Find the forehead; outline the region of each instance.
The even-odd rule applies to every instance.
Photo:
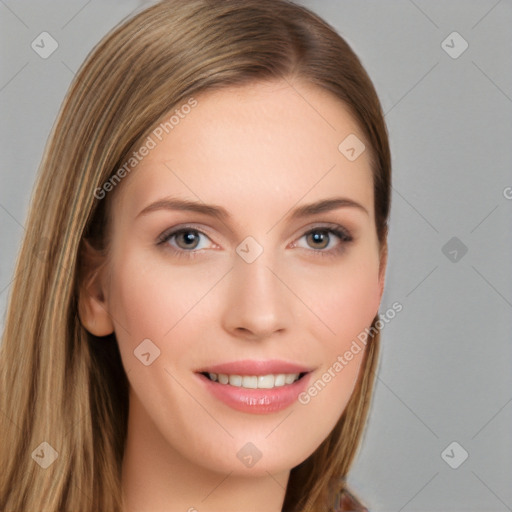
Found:
[[[315,85],[284,81],[259,83],[204,92],[194,97],[198,104],[179,117],[179,122],[164,130],[149,133],[155,144],[122,185],[123,190],[119,191],[126,214],[133,214],[149,202],[167,194],[224,205],[228,209],[248,214],[268,209],[277,213],[288,205],[298,203],[303,198],[310,201],[330,195],[344,195],[364,204],[369,212],[373,212],[373,182],[368,151],[364,151],[354,160],[347,157],[345,140],[352,145],[360,143],[356,150],[360,152],[364,138],[362,130],[345,105],[330,93]]]

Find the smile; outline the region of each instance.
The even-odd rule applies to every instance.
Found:
[[[306,373],[288,373],[272,374],[255,376],[253,375],[231,375],[220,373],[208,373],[206,372],[202,374],[212,381],[220,383],[220,384],[249,389],[270,389],[292,384],[301,378]]]
[[[199,379],[200,384],[209,395],[233,409],[242,412],[254,414],[269,414],[281,411],[297,403],[298,396],[308,385],[312,377],[313,368],[297,363],[281,360],[271,359],[273,360],[241,360],[206,366],[198,369],[194,372]]]

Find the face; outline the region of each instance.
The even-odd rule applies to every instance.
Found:
[[[97,310],[111,319],[130,386],[130,412],[154,439],[153,448],[217,471],[256,475],[289,470],[307,458],[331,432],[353,392],[363,359],[364,345],[353,343],[376,316],[382,292],[383,277],[374,216],[372,177],[368,150],[350,160],[337,148],[350,133],[363,140],[362,131],[341,102],[316,86],[281,81],[207,92],[196,96],[197,105],[160,139],[153,137],[157,144],[116,189],[112,204],[111,247],[107,276],[102,282],[103,305]]]

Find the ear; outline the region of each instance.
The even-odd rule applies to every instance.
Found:
[[[114,326],[107,306],[103,275],[105,258],[98,249],[93,248],[87,240],[83,239],[81,245],[81,267],[78,297],[78,307],[79,317],[82,324],[91,334],[100,337],[106,336],[114,332]]]

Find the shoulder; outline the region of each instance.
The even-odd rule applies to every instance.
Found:
[[[350,492],[346,488],[339,493],[339,498],[335,512],[369,512],[367,508],[361,504],[357,498]]]

